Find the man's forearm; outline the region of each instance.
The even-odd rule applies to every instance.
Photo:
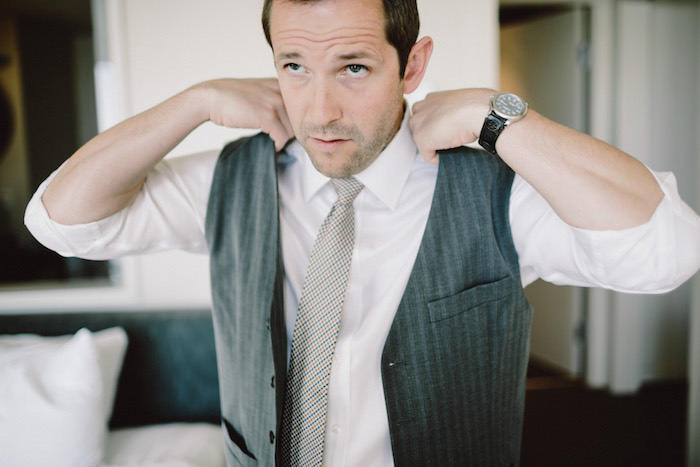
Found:
[[[649,170],[637,160],[606,143],[553,122],[532,111],[522,120],[506,128],[497,142],[496,149],[501,158],[540,193],[564,221],[575,227],[593,230],[613,230],[634,227],[649,220],[663,197],[663,192]]]
[[[186,136],[205,121],[229,127],[259,129],[269,134],[279,151],[293,135],[293,130],[287,116],[276,79],[221,79],[201,83],[132,118],[97,136],[76,152],[65,164],[47,188],[42,200],[53,221],[68,225],[84,223],[102,219],[121,210],[133,200],[143,184],[149,171]]]
[[[497,153],[511,168],[526,180],[543,196],[562,219],[572,226],[593,230],[616,230],[640,225],[650,218],[663,197],[663,193],[653,176],[645,166],[630,156],[601,141],[553,122],[531,109],[523,119],[506,127],[496,142]],[[423,156],[429,160],[435,160],[437,150],[469,144],[477,140],[489,110],[489,99],[496,91],[485,89],[465,89],[431,94],[423,101],[415,104],[411,123],[414,137]]]
[[[42,200],[51,218],[60,223],[69,225],[91,222],[118,212],[129,204],[142,186],[148,172],[189,133],[206,120],[197,107],[198,94],[196,90],[188,90],[156,106],[117,125],[94,138],[76,152],[65,164],[47,188]]]

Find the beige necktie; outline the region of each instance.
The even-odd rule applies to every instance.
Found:
[[[353,201],[364,186],[354,178],[332,179],[338,198],[322,225],[314,244],[300,302],[292,340],[292,348],[287,380],[281,435],[281,459],[284,466],[318,466],[322,464],[328,386],[333,355],[341,317],[354,241],[354,218]]]

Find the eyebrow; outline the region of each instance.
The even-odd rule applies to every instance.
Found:
[[[291,52],[287,53],[281,53],[276,55],[275,57],[276,61],[286,60],[295,59],[301,58],[301,54],[297,52]]]
[[[360,59],[373,58],[373,55],[367,52],[359,51],[357,52],[351,52],[342,54],[337,57],[339,61],[349,61],[356,60]],[[276,61],[293,60],[297,59],[302,58],[301,54],[297,52],[289,52],[287,53],[280,53],[275,56]]]
[[[341,60],[345,60],[343,61],[362,59],[369,58],[373,58],[373,55],[367,52],[349,52],[351,53],[341,54],[338,58]]]

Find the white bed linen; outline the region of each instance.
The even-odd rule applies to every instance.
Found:
[[[126,466],[153,467],[225,467],[225,461],[223,447],[223,435],[221,427],[217,425],[202,423],[176,423],[114,430],[109,433],[106,445],[105,454],[101,467],[122,467]]]

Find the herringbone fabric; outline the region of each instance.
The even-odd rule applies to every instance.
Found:
[[[304,285],[294,329],[283,415],[281,438],[282,461],[285,466],[320,466],[322,462],[328,387],[332,360],[341,317],[354,241],[354,218],[353,201],[364,186],[354,178],[332,179],[338,198],[322,225],[314,244]]]

